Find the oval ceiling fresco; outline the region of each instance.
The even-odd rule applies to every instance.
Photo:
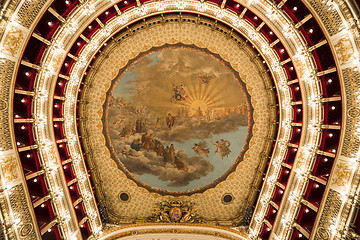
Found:
[[[108,144],[120,168],[129,174],[139,184],[145,187],[167,192],[184,192],[209,186],[232,171],[241,160],[247,145],[251,127],[251,105],[244,86],[237,73],[233,71],[229,65],[214,55],[195,48],[169,47],[148,52],[139,57],[120,72],[114,81],[111,89],[108,93],[104,122]]]

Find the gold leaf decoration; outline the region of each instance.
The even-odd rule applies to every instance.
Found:
[[[5,164],[3,166],[3,170],[4,174],[6,177],[8,181],[12,181],[18,178],[18,173],[16,167],[17,167],[15,159],[13,156],[10,156],[5,159]]]
[[[332,183],[341,187],[344,187],[348,182],[351,175],[351,169],[349,165],[345,163],[339,163],[336,168],[334,174],[334,176],[332,180]]]
[[[13,26],[11,26],[10,29],[5,37],[5,39],[3,45],[4,49],[8,52],[13,56],[15,57],[17,54],[21,46],[21,44],[24,39],[24,35],[21,30],[17,29]]]
[[[191,223],[200,223],[204,221],[193,211],[192,207],[192,203],[188,202],[182,203],[184,202],[178,201],[164,201],[158,204],[159,205],[155,210],[155,214],[148,218],[153,222],[166,222],[171,223],[169,222]]]
[[[350,59],[353,54],[352,44],[349,38],[347,37],[343,37],[345,38],[340,39],[334,46],[338,54],[339,58],[341,64],[347,63]]]

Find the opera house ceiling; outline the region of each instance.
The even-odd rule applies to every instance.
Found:
[[[360,181],[359,150],[360,142],[359,7],[356,1],[349,0],[55,0],[13,0],[0,3],[0,208],[0,239],[41,239],[45,240],[76,239],[137,239],[182,240],[199,239],[270,239],[313,240],[356,239],[360,237]]]

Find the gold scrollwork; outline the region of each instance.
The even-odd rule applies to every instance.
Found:
[[[16,179],[17,179],[18,175],[16,167],[17,167],[17,165],[14,157],[12,156],[8,156],[10,157],[5,158],[5,164],[3,164],[3,172],[6,177],[8,181],[12,181]]]
[[[192,207],[192,203],[188,202],[182,203],[184,202],[178,201],[171,201],[169,202],[165,201],[158,204],[160,206],[155,209],[155,214],[148,218],[153,222],[166,222],[171,223],[169,222],[191,223],[200,223],[204,221],[193,211]]]
[[[340,39],[334,46],[338,54],[339,58],[341,64],[343,64],[349,61],[349,60],[353,54],[354,53],[352,49],[352,44],[349,38],[347,37],[343,37],[345,38]]]
[[[359,108],[353,107],[354,108],[350,108],[347,113],[349,117],[355,118],[360,116],[360,110]]]
[[[20,236],[23,238],[28,236],[33,230],[33,225],[31,224],[26,224],[22,226],[20,230]]]
[[[348,182],[351,175],[351,169],[349,165],[344,163],[339,163],[336,168],[333,179],[332,178],[332,183],[341,187],[344,187]]]
[[[17,29],[13,26],[11,26],[10,29],[4,39],[3,46],[5,50],[15,57],[17,54],[20,48],[21,44],[24,39],[24,35],[22,31],[18,29]]]
[[[7,109],[8,107],[8,105],[6,101],[2,100],[0,100],[0,111],[3,111]]]
[[[322,227],[319,227],[317,231],[317,237],[321,239],[326,240],[330,238],[330,234],[329,231]]]

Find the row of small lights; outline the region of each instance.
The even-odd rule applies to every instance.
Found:
[[[285,52],[283,51],[285,50],[281,51],[281,53]],[[183,6],[182,7],[183,9]],[[99,44],[98,43],[98,45],[99,45]],[[292,70],[293,70],[293,69],[292,68]]]
[[[3,218],[1,223],[5,226],[5,230],[3,230],[6,234],[10,234],[12,231],[16,236],[18,233],[17,231],[19,227],[23,225],[21,217],[23,213],[17,211],[16,209],[9,207],[9,211],[6,211],[2,212],[2,214]],[[0,196],[1,200],[6,202],[11,206],[7,199],[9,199],[16,184],[15,182],[11,182],[6,178],[5,174],[1,180]],[[4,156],[2,152],[1,153],[2,149],[0,149],[0,164],[3,164],[4,158],[3,159]]]
[[[81,89],[79,88],[81,76],[87,74],[85,71],[83,74],[76,72],[77,68],[85,69],[86,65],[86,59],[91,59],[90,54],[86,58],[86,53],[84,54],[86,46],[91,46],[88,48],[92,49],[96,48],[101,45],[94,43],[94,39],[97,36],[93,36],[90,43],[85,43],[84,49],[82,51],[79,55],[79,61],[73,65],[70,74],[70,79],[68,82],[68,86],[65,93],[66,99],[64,107],[64,119],[74,119],[76,112],[73,112],[74,116],[67,114],[72,112],[73,109],[75,109],[77,91],[79,93]],[[69,141],[69,151],[71,156],[76,156],[76,159],[81,159],[82,153],[78,141]],[[65,121],[65,125],[64,130],[66,136],[76,136],[77,130],[76,125],[74,121]],[[98,226],[92,229],[94,229],[95,236],[99,237],[102,233],[102,226]],[[85,183],[86,179],[82,178],[80,182]],[[75,168],[76,173],[80,171],[80,168]],[[94,212],[89,215],[93,216],[98,214]],[[104,30],[106,37],[110,34]],[[87,200],[91,200],[91,196],[88,195]],[[80,190],[83,190],[83,186],[80,184]],[[90,24],[87,29],[91,29],[92,27]],[[128,2],[124,0],[124,4],[128,4]],[[82,44],[78,42],[77,45],[79,46]],[[106,12],[104,13],[107,15],[110,13]],[[64,31],[66,32],[66,28]],[[79,161],[76,162],[79,163]],[[91,218],[94,219],[94,217]]]
[[[334,237],[340,237],[343,239],[345,239],[349,230],[349,226],[350,222],[349,221],[342,226],[340,226],[341,222],[339,218],[340,218],[340,214],[328,221],[332,223],[327,230],[332,233]],[[359,193],[356,193],[356,186],[353,186],[347,185],[344,191],[341,192],[342,198],[341,198],[343,205],[347,203],[351,202],[351,208],[354,210],[359,201]],[[328,6],[328,11],[335,11],[341,14],[338,4],[334,1],[331,0],[327,1],[323,0],[322,3]],[[351,62],[353,70],[359,71],[359,59],[358,52],[354,51],[353,56],[350,58],[354,60]],[[347,23],[343,20],[342,27],[341,27],[343,34],[347,39],[351,39],[353,37],[350,33],[349,27]],[[354,158],[353,161],[352,168],[356,170],[359,166],[359,161]],[[356,102],[359,103],[360,101],[360,96],[358,96]],[[331,110],[336,110],[335,106],[331,106]],[[327,83],[331,83],[333,79],[329,79]],[[324,161],[327,162],[327,158],[325,158]],[[337,150],[333,150],[334,154]],[[327,136],[332,137],[330,134]],[[357,132],[360,132],[358,129]]]
[[[21,215],[14,210],[16,209],[11,209],[10,216],[14,220],[8,225],[16,232],[17,227],[24,225],[20,217]],[[12,190],[15,185],[9,184],[9,181],[5,178],[2,179],[4,188],[1,189],[5,197],[8,199],[10,194],[11,194]],[[61,188],[57,187],[55,183],[56,191],[49,191],[52,196],[53,201],[57,197],[61,197],[62,195]],[[68,215],[67,213],[63,215],[59,214],[60,219],[60,224],[62,225],[67,223]],[[19,25],[16,21],[16,14],[14,14],[11,19],[8,25],[11,26],[17,26]],[[50,175],[53,170],[53,165],[49,168],[45,163],[45,171]],[[35,126],[43,123],[46,118],[42,116],[41,120],[35,121]],[[23,98],[19,101],[24,104],[27,104],[27,98]],[[23,125],[19,128],[22,130],[26,130],[28,126]],[[24,72],[26,77],[30,77],[32,75],[28,72]],[[50,180],[48,186],[50,187],[55,185],[50,184],[56,182]],[[34,183],[38,182],[38,177],[35,177],[33,180]],[[47,207],[46,206],[45,202],[39,206],[43,208]],[[14,118],[20,118],[20,115],[15,114]],[[17,147],[21,145],[20,142],[16,142]],[[31,154],[27,154],[26,157],[31,158]],[[68,239],[76,239],[76,237],[69,236],[71,237]],[[4,59],[7,57],[3,54],[2,58]],[[54,196],[52,192],[57,192]],[[48,232],[52,231],[51,227]],[[2,150],[0,147],[0,151]],[[0,152],[0,156],[2,153]],[[48,180],[50,179],[45,179]]]
[[[259,232],[261,228],[266,211],[266,205],[268,205],[271,197],[271,191],[267,190],[267,196],[264,192],[264,196],[260,196],[260,202],[262,202],[264,207],[262,212],[261,217],[259,215],[255,216],[254,220],[259,224],[257,224],[256,233],[254,230],[250,229],[253,233],[250,235],[256,236]],[[281,158],[273,156],[274,161],[273,159],[272,165],[274,165],[275,169],[280,170],[280,168]],[[274,185],[276,181],[276,179],[272,177],[268,177],[267,181],[266,182],[267,185]],[[288,109],[292,108],[289,103],[285,103],[283,107],[285,108],[283,109]],[[281,121],[284,123],[289,122],[289,119],[285,118],[287,120]],[[285,52],[282,48],[280,51],[281,54]],[[283,222],[285,226],[286,224],[287,226],[287,222]],[[312,30],[312,28],[310,32],[314,32]],[[302,56],[303,59],[306,56]],[[278,175],[275,172],[274,175]],[[300,189],[299,193],[301,191],[301,187]],[[306,49],[304,45],[303,48],[305,48]],[[293,70],[293,66],[292,69],[289,70]],[[301,113],[301,109],[297,109],[300,110]],[[279,190],[282,191],[283,194],[283,190]],[[256,215],[256,211],[255,209],[255,213]],[[293,32],[295,32],[294,29]],[[294,218],[294,216],[291,217]],[[277,159],[278,161],[275,160]]]
[[[55,204],[55,209],[58,213],[58,217],[60,225],[63,229],[67,239],[75,240],[78,239],[76,233],[70,233],[66,230],[71,228],[69,224],[70,219],[69,212],[65,209],[60,210],[59,207],[64,206],[62,202],[68,200],[63,198],[64,194],[62,190],[62,186],[58,185],[55,180],[55,176],[58,170],[56,166],[56,162],[49,162],[45,161],[44,164],[45,170],[47,174],[43,177],[47,180],[49,188],[49,192],[52,197],[53,201],[59,204]],[[11,227],[15,233],[17,228],[17,227],[23,225],[22,221],[20,217],[20,213],[16,213],[15,209],[11,209],[10,215],[8,217],[12,217],[11,223],[7,224],[7,231],[8,233]],[[41,114],[35,114],[35,130],[35,131],[40,132],[41,128],[45,127],[46,119],[45,115]],[[10,184],[5,177],[2,180],[3,183],[2,194],[7,200],[15,185]],[[42,139],[39,150],[45,150],[41,153],[47,153],[46,148],[52,143],[46,139]],[[42,103],[46,102],[48,96],[47,92],[40,92],[37,97],[38,98],[43,100]],[[18,23],[12,19],[16,19],[16,14],[14,14],[11,21],[8,25],[18,25]],[[27,98],[23,98],[19,101],[24,104],[27,104]],[[26,78],[31,76],[30,72],[25,72]],[[22,125],[20,130],[25,130],[28,128],[24,125]],[[33,179],[34,183],[38,182],[38,176]],[[44,203],[40,205],[41,208],[45,208],[46,204]],[[53,26],[53,22],[48,22],[49,27]],[[15,115],[14,118],[20,118],[20,115]],[[64,2],[68,5],[70,4],[69,0]],[[16,142],[17,146],[21,146],[20,142]],[[31,154],[27,154],[26,157],[31,158]],[[96,216],[92,212],[89,216]],[[4,215],[6,223],[8,221],[6,216]],[[46,231],[51,232],[53,228],[51,228]],[[7,57],[3,54],[2,57],[4,59]],[[46,157],[42,159],[51,159]],[[84,225],[79,226],[84,228]],[[38,129],[36,129],[37,127],[41,127]],[[97,228],[99,233],[99,228]],[[36,101],[33,102],[36,104]],[[0,147],[0,151],[2,150]],[[63,225],[67,225],[66,227]]]
[[[44,168],[46,173],[43,178],[48,182],[50,196],[51,196],[54,203],[54,208],[57,213],[59,218],[60,226],[64,231],[66,237],[70,239],[76,239],[76,232],[72,233],[65,230],[69,228],[71,218],[69,213],[67,209],[65,209],[63,203],[67,201],[64,193],[62,184],[58,184],[56,180],[56,176],[60,173],[61,169],[59,168],[55,159],[52,159],[52,162],[49,161],[51,158],[47,154],[50,149],[54,149],[56,147],[52,145],[50,141],[45,142],[47,143],[43,142],[39,145],[40,159],[43,159],[44,163]],[[47,127],[45,123],[41,122],[41,124],[36,124],[34,128],[38,130],[36,131],[42,130]],[[35,118],[36,122],[38,118]],[[37,181],[36,179],[33,181]]]
[[[351,210],[355,211],[356,207],[360,201],[360,197],[359,186],[353,185],[348,184],[345,189],[341,194],[342,198],[341,199],[344,205],[350,202],[350,206]],[[339,226],[340,223],[339,218],[333,218],[330,222],[334,223],[328,227],[335,237],[336,236],[341,237],[342,239],[346,238],[349,231],[350,225],[349,227],[350,221],[347,221],[343,227]],[[360,71],[359,62],[359,52],[354,51],[352,58],[351,56],[352,62],[351,61],[352,67],[355,71]],[[343,22],[342,32],[347,38],[355,41],[352,36],[350,32],[350,28],[346,22]],[[339,5],[334,1],[328,1],[327,6],[329,7],[328,11],[336,11],[340,14]],[[352,168],[355,172],[359,170],[360,162],[358,158],[352,158]],[[356,92],[357,96],[356,103],[359,104],[360,102],[360,96],[358,92]],[[357,128],[356,131],[358,133],[360,132],[360,128]],[[349,213],[348,217],[352,217]]]
[[[79,154],[80,150],[78,145],[76,146],[76,141],[73,141],[71,142],[75,144],[75,146],[71,147],[70,145],[69,148],[70,152],[76,152],[78,155],[74,158],[78,159],[81,159],[81,154]],[[76,132],[76,128],[74,125],[74,122],[75,121],[65,121],[65,125],[68,124],[69,124],[69,129],[70,128],[71,128],[75,129],[74,132]],[[95,229],[95,235],[100,235],[102,231],[101,230],[101,226],[99,227],[92,228]],[[67,99],[73,99],[73,101],[68,101],[64,102],[67,103],[74,104],[75,103],[74,98],[75,97],[69,96],[68,95]],[[88,215],[92,216],[91,219],[94,220],[94,216],[98,215],[97,214],[97,212],[94,212],[94,211]],[[91,200],[92,196],[88,196],[92,194],[87,194],[88,197],[84,199],[87,200]],[[86,180],[86,178],[82,178],[78,181],[84,183]],[[77,172],[79,172],[81,168],[76,168],[75,166],[74,170]],[[66,110],[66,106],[65,104],[64,110],[65,114],[67,112]],[[81,43],[79,42],[78,41],[77,46],[81,46]],[[79,161],[74,160],[73,163],[79,163]],[[88,25],[88,29],[90,29],[92,28],[91,24],[89,27]],[[70,151],[75,148],[78,151]],[[80,190],[83,190],[83,188],[84,187],[80,186]],[[125,1],[124,0],[124,4],[126,4],[129,2]],[[69,64],[65,63],[65,66],[68,67],[68,65]],[[110,13],[106,12],[104,13],[107,15]],[[71,86],[70,84],[72,83],[70,80],[69,86]],[[65,120],[67,117],[68,116],[65,116]],[[75,24],[71,26],[76,26]],[[78,82],[78,80],[74,81],[77,82]],[[83,65],[82,62],[81,65]],[[86,74],[87,73],[83,74],[86,75]],[[70,126],[71,125],[73,125],[74,126]],[[65,128],[66,130],[66,125]],[[76,174],[79,175],[81,174]]]
[[[72,165],[78,178],[79,188],[81,194],[83,198],[83,203],[86,214],[90,220],[90,224],[94,234],[97,235],[101,234],[102,227],[92,193],[91,189],[90,184],[87,180],[87,173],[82,171],[82,169],[86,169],[83,164],[81,155],[76,155],[73,157]],[[46,81],[50,81],[53,79],[48,77],[53,75],[56,69],[49,66],[47,70],[43,70],[39,73],[44,77],[41,77],[37,80],[39,81],[38,85],[41,86],[41,85],[46,86]],[[60,204],[56,204],[56,208],[60,214],[61,218],[65,219],[65,223],[69,223],[71,219],[70,215],[68,210],[64,209],[60,209],[62,205]],[[65,197],[63,192],[59,192],[57,191],[62,191],[62,186],[54,186],[55,191],[50,191],[58,193],[54,196],[59,202],[68,200]],[[63,227],[63,232],[67,235],[69,239],[77,239],[77,232],[69,232],[69,224],[67,227]],[[49,48],[48,52],[55,50],[56,54],[60,54],[65,56],[64,52],[61,47],[58,46],[58,41],[54,40],[56,44],[53,48]],[[34,105],[46,105],[47,100],[44,100],[44,98],[39,99],[35,98]],[[57,165],[57,161],[47,164],[53,166],[52,171],[53,172],[63,171],[58,168],[54,169]],[[46,63],[50,60],[45,58],[44,65],[51,66],[51,58],[49,64]],[[44,123],[41,130],[45,132],[49,131]],[[54,104],[55,109],[60,107],[58,104]],[[40,150],[46,152],[46,148],[40,148]],[[43,114],[39,113],[34,116],[43,116]],[[52,22],[48,22],[49,27],[53,25]],[[72,16],[69,16],[68,22],[71,21]],[[74,189],[74,186],[69,186],[70,190]],[[58,146],[63,148],[63,143]],[[68,63],[65,63],[65,67],[68,67]],[[41,112],[41,107],[37,108],[34,110],[40,109]],[[84,228],[84,225],[81,225],[80,228]],[[67,165],[62,167],[66,169]],[[57,39],[56,35],[53,39]],[[50,95],[46,94],[46,98]],[[52,144],[50,140],[48,144]],[[61,34],[59,30],[58,35]],[[44,160],[49,159],[45,157]],[[77,209],[78,205],[74,208]],[[38,128],[37,131],[41,131]],[[43,136],[42,134],[37,136]],[[39,141],[43,141],[40,138]],[[61,87],[61,82],[59,84]],[[73,221],[77,222],[75,219]]]
[[[90,197],[91,195],[91,191],[87,189],[91,189],[86,181],[86,177],[82,177],[87,175],[87,173],[82,173],[81,170],[85,168],[75,167],[81,163],[80,159],[82,158],[78,156],[77,157],[73,157],[73,162],[74,170],[76,171],[78,178],[79,183],[85,182],[84,186],[81,188],[81,195],[83,196],[83,200],[85,204],[85,211],[88,216],[91,216],[90,219],[93,220],[97,217],[98,217],[96,207],[94,204],[86,204],[86,202],[91,201],[95,201]],[[64,209],[64,213],[60,215],[66,216],[69,216],[68,210]],[[68,233],[72,238],[76,239],[76,233]],[[42,101],[40,102],[35,102],[38,104],[44,104],[48,101]],[[62,193],[59,197],[64,197],[62,200],[65,201],[67,200],[64,196]],[[63,144],[59,144],[59,148],[63,148],[64,146]],[[56,104],[55,103],[54,107],[57,108],[60,106]],[[46,77],[42,78],[38,78],[42,80],[46,80]],[[56,168],[57,171],[63,171],[59,169],[61,168]],[[62,166],[65,170],[68,166]],[[56,160],[53,164],[53,165],[57,165]],[[70,186],[70,190],[71,189],[75,188],[72,186]],[[43,149],[46,153],[46,148]],[[44,125],[44,129],[46,127],[45,123]],[[44,159],[50,159],[45,157]],[[57,187],[58,190],[61,187]],[[69,217],[68,217],[68,221],[70,221]],[[95,227],[94,229],[98,228]],[[51,163],[48,164],[51,165]],[[50,80],[52,79],[51,77]]]
[[[329,226],[328,230],[335,236],[337,235],[343,237],[343,239],[346,235],[348,231],[348,226],[345,226],[345,231],[338,226],[340,223],[339,219],[336,217],[333,219],[329,221],[333,223],[333,224]],[[349,198],[354,199],[355,199],[352,203],[352,208],[354,208],[358,201],[357,196],[359,195],[350,193],[351,190],[348,186],[346,191],[342,193],[343,197],[342,199],[344,204],[345,203],[347,202]],[[338,7],[336,3],[332,1],[324,2],[331,7],[332,10],[338,9]],[[358,63],[359,61],[357,56],[353,57],[355,60],[351,63],[353,64],[355,68],[358,68]],[[344,22],[345,26],[342,28],[345,29],[344,32],[348,32],[349,27]],[[333,80],[332,79],[328,79],[326,83],[331,84]],[[334,111],[337,108],[334,106],[330,106],[330,109]],[[333,137],[333,133],[329,133],[328,136],[329,138]],[[354,169],[357,169],[358,165],[359,164],[354,164]],[[327,162],[329,160],[326,158],[324,158],[323,162]],[[313,33],[313,29],[309,29],[309,33]],[[336,153],[336,149],[332,149],[331,152]],[[315,184],[315,188],[317,188],[320,186],[317,184]],[[305,209],[305,213],[307,213],[310,211],[307,209]],[[300,233],[299,234],[299,238],[300,237],[304,236]],[[292,197],[296,199],[295,195],[288,198]],[[300,173],[302,177],[304,173]],[[309,102],[309,105],[311,105],[311,102]],[[328,177],[329,175],[330,174],[325,175]],[[291,222],[292,221],[288,221],[287,223]],[[332,3],[329,5],[329,2]],[[337,124],[339,123],[334,123]]]
[[[122,19],[128,19],[125,12],[119,18],[118,16],[118,21],[120,25],[124,25],[124,20]],[[287,91],[287,97],[290,97],[289,91],[289,87],[284,87],[286,86],[284,83],[283,91]],[[290,135],[290,129],[291,129],[289,124],[286,124],[289,126],[286,128],[288,133],[284,135],[286,135],[289,139]],[[287,109],[285,114],[291,118],[291,109]],[[233,21],[243,21],[244,24],[246,22],[242,20],[241,20],[234,16],[232,16]],[[96,43],[93,43],[94,39],[91,40],[94,46],[101,46],[100,42]],[[78,69],[78,73],[76,77],[73,78],[78,79],[81,74],[78,74],[82,71]],[[286,146],[283,146],[282,153],[284,155],[286,151]],[[286,82],[285,74],[284,72],[282,73],[283,79],[284,77],[283,82]],[[73,69],[72,68],[72,73],[73,75],[77,66],[75,65]],[[189,2],[183,2],[181,8],[182,10],[184,6],[184,5],[188,3]],[[163,1],[162,5],[163,9],[165,7],[165,3]],[[110,21],[105,27],[105,28],[111,25]],[[86,59],[86,57],[84,57],[80,56],[79,59]],[[91,48],[93,47],[89,47],[90,51],[96,52]],[[83,49],[81,54],[82,54],[87,51]],[[151,5],[147,10],[148,11],[152,10],[151,9]],[[86,54],[90,57],[87,58],[90,59],[91,54]],[[195,2],[191,1],[191,3],[195,3],[197,4],[199,2]],[[75,84],[74,84],[77,88],[79,83]],[[173,2],[170,2],[169,6],[171,6]],[[128,15],[134,16],[132,15],[130,11]],[[290,102],[290,98],[288,98],[287,102]],[[156,7],[156,3],[152,4]],[[274,59],[274,56],[269,58]],[[279,62],[277,62],[276,65],[279,65]],[[143,9],[145,9],[145,5],[144,4]],[[245,28],[241,30],[245,30],[247,28],[243,27]],[[84,71],[84,65],[82,70],[83,71]],[[204,3],[202,6],[206,6]],[[115,30],[115,27],[111,28]],[[102,33],[98,33],[99,36]],[[73,93],[76,91],[72,91]],[[114,22],[115,20],[111,21]],[[151,4],[146,4],[149,5]]]
[[[298,149],[302,149],[304,153],[307,152],[310,154],[305,154],[305,158],[306,166],[300,169],[294,168],[294,176],[300,180],[296,188],[289,189],[288,203],[290,206],[288,207],[286,212],[282,212],[282,220],[277,224],[281,224],[285,227],[283,229],[277,239],[282,239],[287,238],[288,234],[291,233],[292,225],[291,223],[293,222],[296,216],[297,210],[300,206],[301,197],[303,193],[306,189],[305,186],[308,179],[308,174],[307,176],[308,169],[311,165],[311,164],[315,159],[315,155],[311,148],[312,144],[308,148],[305,143],[300,142],[298,148],[293,149],[297,152]],[[301,139],[306,139],[305,134],[310,134],[310,142],[316,142],[320,137],[320,132],[308,125],[309,131],[303,132],[303,138]],[[303,77],[298,76],[299,81],[302,82],[310,87],[312,83],[316,82],[315,78],[305,81]],[[316,109],[320,109],[320,103],[318,102],[315,104],[308,104],[309,110],[312,109],[316,112]],[[320,120],[313,120],[318,119],[322,116],[314,114],[313,117],[315,118],[311,121],[317,122]],[[320,97],[319,91],[312,93]],[[294,162],[296,163],[297,158],[299,155],[297,154]],[[296,111],[300,113],[302,111],[300,108]],[[307,120],[303,120],[303,129],[304,127],[304,123]],[[305,103],[303,97],[303,107]],[[301,232],[298,237],[302,237]],[[312,98],[309,96],[305,100],[308,98]],[[286,204],[282,202],[282,205]],[[303,46],[305,49],[307,48]]]
[[[279,51],[282,53],[285,51],[283,49]],[[78,46],[82,44],[81,43],[77,43]],[[91,27],[90,25],[89,27]],[[57,107],[56,105],[55,107]],[[65,65],[66,67],[66,64]]]
[[[312,34],[313,31],[311,31],[313,29],[310,29],[310,30]],[[331,82],[331,79],[327,80],[330,82]],[[334,106],[332,108],[336,108]],[[24,101],[26,101],[25,98]],[[333,110],[335,109],[331,109]],[[294,10],[295,10],[295,9],[294,8]],[[22,101],[23,101],[23,100],[22,99]]]
[[[331,110],[335,110],[336,108],[335,106],[331,106],[330,108]],[[333,135],[334,134],[330,133],[329,132],[328,137],[332,138],[330,137],[333,137]],[[332,81],[332,79],[328,79],[328,81],[326,82],[331,83]],[[336,152],[336,149],[334,149],[330,150],[334,153]],[[313,33],[313,30],[311,29],[308,31],[311,33]],[[317,185],[316,183],[315,187],[319,187],[318,183]],[[302,237],[302,235],[300,232],[299,237]],[[301,112],[301,109],[298,109],[298,112]],[[325,163],[327,160],[328,159],[325,159]],[[328,176],[329,176],[329,174],[325,175]],[[306,213],[308,210],[307,208],[307,210]],[[270,230],[269,227],[268,229]],[[336,122],[335,124],[337,124]],[[296,150],[295,148],[294,150]]]

